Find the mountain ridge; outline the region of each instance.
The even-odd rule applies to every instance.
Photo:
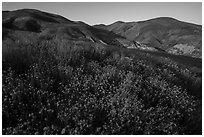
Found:
[[[176,19],[168,17],[160,17],[143,21],[135,22],[128,22],[118,21],[109,25],[102,24],[91,26],[81,21],[72,21],[60,15],[49,13],[35,9],[18,9],[20,10],[8,11],[2,11],[3,40],[8,33],[12,34],[14,30],[19,32],[25,35],[21,31],[26,31],[25,36],[29,32],[36,32],[40,34],[40,37],[46,37],[45,35],[65,37],[70,40],[81,41],[85,41],[93,43],[97,43],[103,46],[111,45],[119,47],[128,48],[132,48],[146,50],[157,51],[161,51],[179,55],[185,55],[198,58],[201,58],[202,48],[202,26],[180,21]]]
[[[107,25],[96,25],[93,27],[102,28],[108,30],[125,37],[130,40],[136,41],[146,45],[150,47],[159,48],[166,51],[170,53],[187,55],[201,58],[201,50],[200,50],[202,46],[201,44],[202,42],[201,37],[202,39],[202,25],[199,25],[186,22],[180,21],[176,19],[168,17],[157,17],[159,18],[155,18],[143,21],[135,22],[129,22],[117,21],[111,24]],[[189,49],[188,51],[184,51],[185,46]]]

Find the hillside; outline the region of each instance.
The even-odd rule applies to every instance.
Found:
[[[61,16],[32,9],[21,9],[23,10],[11,11],[5,11],[4,10],[2,19],[3,29],[3,39],[7,38],[13,39],[13,37],[18,37],[25,38],[27,42],[30,39],[34,39],[38,41],[46,39],[51,39],[53,38],[57,40],[61,40],[74,41],[77,43],[81,41],[83,42],[92,43],[97,43],[102,46],[111,45],[116,46],[123,47],[131,45],[135,45],[132,41],[128,40],[125,38],[112,32],[92,27],[82,22],[77,22],[71,21]],[[19,35],[15,34],[17,33],[21,34]]]
[[[75,22],[58,15],[44,12],[32,9],[25,9],[14,11],[3,11],[2,32],[3,36],[2,41],[2,134],[7,135],[198,135],[202,134],[202,59],[188,56],[170,54],[157,47],[151,47],[138,41],[128,39],[121,35],[102,28],[90,26],[82,22]]]
[[[136,22],[123,22],[119,21],[112,24],[106,26],[101,24],[102,25],[95,25],[96,28],[103,28],[107,30],[115,32],[115,33],[125,37],[130,40],[136,41],[142,44],[144,44],[150,47],[155,47],[166,51],[170,53],[184,55],[201,58],[202,54],[202,26],[184,22],[179,21],[175,19],[167,17],[159,17],[161,18],[157,18],[144,21]]]

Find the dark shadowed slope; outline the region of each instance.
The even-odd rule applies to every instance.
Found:
[[[202,26],[184,22],[179,21],[175,19],[167,17],[159,17],[161,18],[157,18],[145,21],[135,22],[123,22],[119,21],[112,24],[106,26],[102,25],[96,25],[95,27],[99,28],[103,28],[125,37],[128,39],[136,41],[151,47],[156,47],[165,50],[170,53],[177,54],[182,54],[191,56],[196,57],[201,57],[202,51],[201,53],[202,45]]]

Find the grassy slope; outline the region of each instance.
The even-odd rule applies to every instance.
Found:
[[[71,41],[65,43],[53,40],[44,40],[38,45],[32,44],[14,43],[10,45],[3,44],[3,49],[9,48],[3,54],[3,134],[201,134],[201,95],[201,76],[182,65],[182,58],[178,62],[174,60],[180,57],[174,56],[162,57],[154,54],[133,50],[130,51],[112,46],[102,47],[95,45],[83,43],[76,45]],[[191,64],[187,67],[193,67],[200,68]],[[134,60],[123,58],[127,56]]]
[[[3,39],[2,52],[3,67],[2,96],[3,134],[201,134],[202,120],[201,108],[202,80],[201,60],[188,57],[171,55],[160,52],[151,52],[136,50],[130,50],[111,45],[105,45],[88,41],[82,38],[80,40],[81,33],[76,33],[77,38],[69,36],[62,25],[61,30],[56,33],[56,29],[39,32],[34,32],[10,29]],[[102,37],[105,33],[104,32],[98,33],[93,33]],[[71,31],[72,35],[76,31]]]

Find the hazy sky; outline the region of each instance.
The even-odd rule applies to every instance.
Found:
[[[179,20],[193,23],[202,25],[202,2],[188,2],[184,3],[180,2],[181,3],[175,2],[169,3],[165,2],[161,3],[162,2],[152,2],[154,3],[146,2],[138,2],[126,3],[122,2],[112,3],[87,2],[82,3],[82,2],[73,3],[67,2],[68,3],[62,2],[55,3],[51,2],[33,2],[35,3],[27,2],[3,2],[2,7],[3,10],[13,10],[25,8],[33,8],[53,13],[59,14],[71,20],[76,21],[82,21],[86,23],[91,25],[96,24],[110,24],[116,21],[123,21],[127,22],[132,21],[140,21],[150,19],[157,17],[171,17],[175,18]]]

